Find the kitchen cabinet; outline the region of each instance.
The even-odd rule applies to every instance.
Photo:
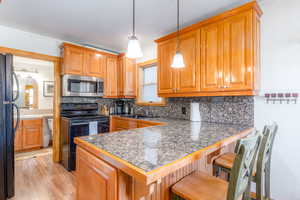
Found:
[[[123,54],[122,54],[117,57],[115,57],[107,58],[106,78],[106,82],[105,93],[104,97],[111,98],[135,98],[136,96],[136,84],[137,73],[135,60],[126,58]]]
[[[110,132],[120,131],[125,130],[133,129],[138,127],[135,119],[132,119],[124,118],[116,116],[112,116],[110,120]]]
[[[104,78],[106,65],[106,56],[105,56],[101,54],[96,51],[92,50],[86,50],[85,56],[85,65],[86,75],[88,76]]]
[[[206,26],[201,29],[201,59],[200,57],[201,65],[201,91],[208,91],[206,92],[215,91],[220,91],[221,81],[220,76],[222,77],[221,71],[223,70],[221,65],[222,61],[221,42],[221,32],[220,34],[221,29],[219,23],[213,23],[215,24],[210,24]]]
[[[115,116],[111,116],[110,121],[110,132],[120,131],[132,129],[137,128],[149,127],[150,126],[161,125],[162,123],[147,121],[138,119],[130,118]]]
[[[85,75],[84,71],[85,57],[85,53],[84,48],[77,46],[64,43],[63,46],[62,54],[63,62],[62,70],[63,74],[81,75]]]
[[[22,121],[21,119],[19,126],[19,127],[16,132],[15,134],[14,143],[14,150],[17,151],[21,151],[23,147],[22,133],[23,131],[22,125]]]
[[[199,30],[191,32],[184,34],[180,37],[180,43],[181,53],[183,54],[185,65],[186,66],[182,69],[177,70],[177,74],[176,79],[177,80],[175,88],[176,88],[176,93],[182,93],[199,92],[200,90],[200,67],[198,62],[199,58]]]
[[[176,72],[175,69],[171,68],[172,61],[174,56],[176,52],[176,41],[175,39],[171,39],[158,44],[158,93],[159,95],[166,94],[171,94],[176,91],[174,87],[175,85]]]
[[[25,151],[25,150],[41,148],[43,145],[43,128],[42,119],[40,118],[38,119],[25,119],[20,121],[20,125],[18,130],[17,130],[14,143],[15,145],[15,151]]]
[[[174,56],[176,52],[176,45],[177,41],[176,39],[172,39],[164,43],[159,45],[158,51],[159,57],[159,69],[158,67],[159,87],[158,94],[181,94],[200,91],[200,68],[198,63],[199,47],[199,36],[198,31],[194,31],[180,36],[180,50],[183,55],[185,64],[185,68],[179,69],[172,69],[171,66]]]
[[[158,46],[158,94],[162,97],[210,96],[254,95],[258,93],[260,78],[260,17],[262,13],[256,2],[252,2],[238,8],[228,11],[185,28],[181,30],[180,39],[180,49],[183,55],[186,67],[182,69],[172,69],[171,66],[172,59],[175,53],[176,41],[176,34],[173,33],[157,40]]]
[[[118,188],[117,181],[118,183],[117,177],[118,179],[117,169],[103,161],[92,156],[86,151],[78,146],[76,154],[77,155],[76,164],[76,183],[77,181],[76,188],[76,199],[80,200],[81,199],[97,200],[101,199],[106,200],[118,200]]]
[[[107,55],[102,52],[87,48],[66,43],[63,43],[62,50],[62,56],[63,60],[62,71],[63,74],[68,74],[84,76],[90,76],[95,77],[104,78],[106,65],[106,56]]]
[[[118,84],[119,92],[119,96],[121,96],[123,98],[134,98],[136,97],[136,93],[137,85],[136,87],[137,82],[136,77],[137,79],[137,73],[136,64],[134,59],[129,59],[124,56],[126,55],[121,55],[118,60],[119,68]]]
[[[222,86],[225,91],[232,91],[253,90],[253,61],[252,57],[254,48],[253,47],[253,35],[252,37],[253,25],[252,14],[249,10],[248,12],[243,13],[227,19],[222,22],[224,42],[223,56],[224,60],[223,67],[223,79]]]
[[[107,62],[105,74],[104,97],[109,98],[118,98],[118,78],[119,74],[118,65],[118,58],[116,57],[107,57]]]

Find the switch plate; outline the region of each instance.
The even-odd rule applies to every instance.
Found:
[[[185,115],[186,115],[186,107],[182,107],[181,111],[182,109],[182,114]]]

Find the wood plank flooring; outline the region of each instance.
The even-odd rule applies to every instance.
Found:
[[[52,159],[52,155],[45,155],[27,159],[19,160],[15,161],[15,197],[10,200],[75,200],[75,179],[74,175],[66,170],[59,164],[53,163]]]

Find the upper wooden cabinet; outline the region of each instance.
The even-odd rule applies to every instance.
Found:
[[[176,34],[173,33],[157,40],[158,46],[158,90],[159,96],[166,97],[195,96],[214,96],[247,95],[254,95],[258,92],[259,88],[260,58],[260,17],[262,13],[256,2],[251,2],[240,7],[226,12],[181,30],[180,37],[180,49],[183,55],[185,64],[185,68],[181,69],[172,69],[171,66],[172,59],[175,53],[176,41]]]
[[[136,83],[137,73],[135,60],[130,59],[126,58],[122,53],[120,56],[116,57],[107,58],[106,76],[105,81],[105,93],[104,97],[111,98],[135,98],[136,96]]]
[[[103,53],[95,50],[82,47],[66,43],[64,43],[62,47],[63,51],[62,50],[63,64],[62,73],[65,74],[69,74],[85,76],[90,76],[95,77],[104,78],[106,65],[106,54]]]
[[[104,93],[104,97],[111,98],[117,98],[118,96],[118,79],[119,75],[118,68],[118,58],[116,57],[108,57],[107,60],[105,74]]]
[[[176,40],[172,39],[159,43],[158,46],[158,93],[159,95],[164,94],[170,94],[174,92],[175,92],[175,86],[176,82],[175,81],[176,71],[169,66],[171,66],[173,57],[176,51]]]
[[[63,46],[63,73],[65,74],[82,75],[84,74],[85,54],[84,49],[76,46],[65,44]]]
[[[200,56],[201,70],[201,74],[200,78],[201,82],[201,91],[220,91],[221,81],[220,77],[222,76],[221,71],[222,73],[222,61],[223,59],[221,50],[222,46],[221,40],[222,35],[220,32],[221,29],[219,23],[211,24],[201,28],[201,51]]]
[[[88,76],[99,77],[103,78],[105,76],[106,60],[106,56],[103,55],[98,53],[97,51],[90,50],[86,50],[85,56],[85,74]]]
[[[126,58],[125,56],[120,56],[122,57],[119,57],[119,95],[125,98],[135,98],[136,96],[136,85],[137,79],[136,81],[137,75],[136,63],[135,60]]]
[[[185,61],[185,68],[181,69],[172,69],[171,66],[176,49],[177,39],[171,39],[163,43],[159,44],[158,51],[158,66],[158,74],[159,80],[158,94],[181,94],[200,91],[200,84],[199,80],[200,72],[200,68],[197,62],[198,62],[197,55],[199,54],[198,50],[199,46],[199,38],[198,31],[194,31],[180,36],[180,50],[184,57]]]

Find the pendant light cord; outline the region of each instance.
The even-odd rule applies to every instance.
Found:
[[[133,36],[135,36],[135,0],[133,0]]]
[[[180,14],[179,11],[180,13],[179,6],[179,0],[177,0],[177,48],[176,48],[178,52],[179,48],[179,27],[180,29],[179,24],[179,18]]]

